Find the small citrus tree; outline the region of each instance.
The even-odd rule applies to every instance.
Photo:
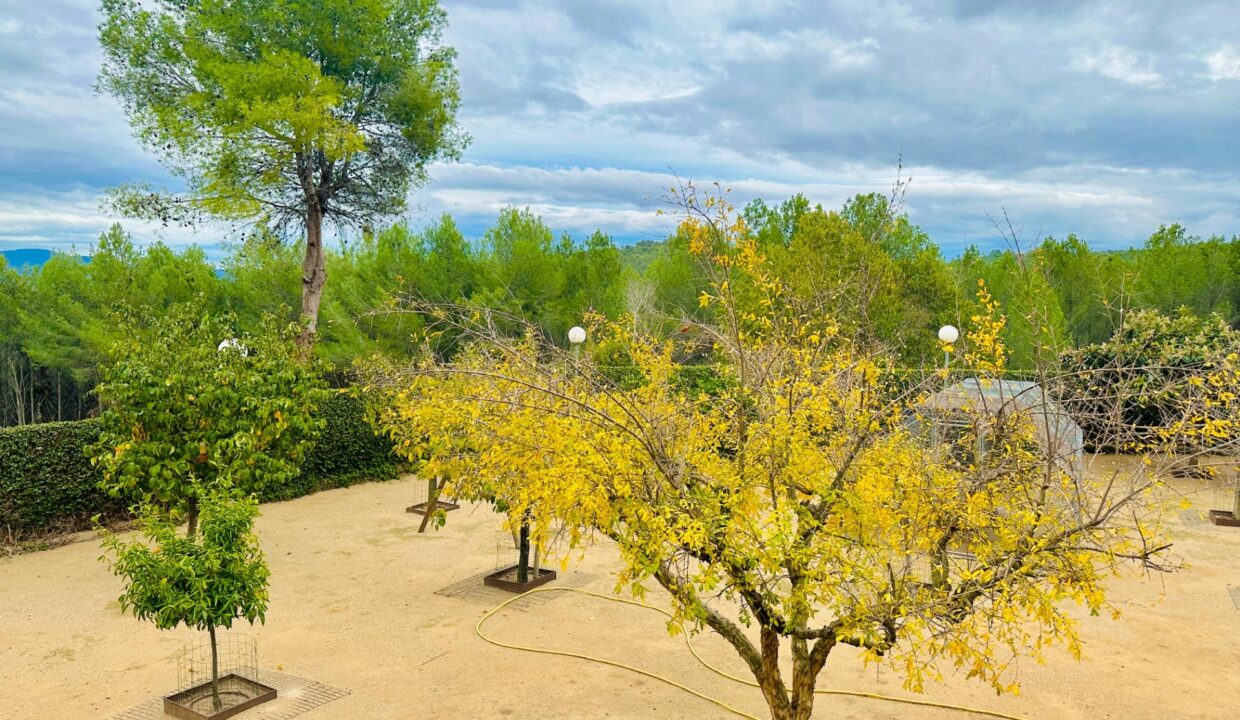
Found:
[[[189,519],[188,535],[195,534],[199,494],[218,485],[233,486],[246,495],[294,477],[310,443],[316,438],[323,424],[312,413],[326,393],[315,367],[298,361],[295,345],[297,325],[281,327],[269,318],[257,333],[236,335],[231,315],[211,315],[192,306],[175,307],[160,319],[132,325],[126,338],[114,347],[96,391],[102,407],[100,441],[87,450],[103,472],[102,487],[112,495],[161,506]]]
[[[201,529],[199,536],[181,537],[168,514],[160,508],[145,506],[140,516],[144,540],[125,542],[112,533],[105,536],[104,544],[113,572],[127,581],[120,599],[121,607],[139,619],[152,621],[159,629],[170,629],[181,625],[208,632],[212,656],[211,684],[214,708],[220,710],[218,649],[215,630],[220,627],[230,628],[236,619],[243,618],[250,622],[264,621],[268,598],[267,584],[269,572],[252,528],[258,513],[257,500],[219,491],[209,491],[200,497]]]
[[[854,347],[820,309],[787,293],[741,222],[717,196],[699,202],[691,191],[681,199],[686,218],[680,230],[711,281],[699,304],[710,312],[706,321],[685,320],[673,338],[647,335],[635,325],[590,318],[591,335],[632,365],[622,373],[573,359],[531,331],[521,338],[504,337],[486,312],[438,308],[438,319],[474,342],[449,365],[427,357],[404,371],[377,366],[373,382],[388,402],[379,420],[408,456],[417,456],[462,496],[485,494],[504,499],[511,522],[528,517],[532,535],[542,543],[561,524],[571,546],[598,532],[614,541],[623,555],[618,582],[640,596],[652,579],[668,591],[674,610],[673,630],[709,628],[724,638],[746,662],[775,720],[811,718],[817,679],[832,651],[842,644],[861,648],[866,661],[888,663],[916,690],[952,665],[1002,691],[1016,687],[1008,668],[1014,655],[1035,655],[1057,640],[1079,654],[1076,624],[1060,605],[1073,600],[1096,614],[1106,606],[1104,579],[1123,558],[1157,568],[1166,549],[1145,501],[1158,484],[1152,472],[1115,473],[1100,481],[1080,484],[1037,441],[1032,417],[978,411],[968,427],[970,447],[987,448],[965,462],[910,429],[925,393],[884,359]],[[983,383],[1004,377],[1006,360],[997,305],[984,295],[964,357]],[[685,360],[708,355],[716,381],[706,393],[687,385]],[[783,653],[791,653],[791,677],[780,666]]]

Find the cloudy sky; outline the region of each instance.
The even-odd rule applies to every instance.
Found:
[[[461,124],[475,138],[460,163],[434,167],[430,184],[412,195],[408,220],[417,226],[447,210],[471,234],[479,234],[504,205],[530,207],[555,228],[580,236],[599,227],[624,243],[664,235],[671,221],[654,213],[673,175],[730,186],[737,205],[757,196],[777,202],[797,192],[832,208],[854,193],[889,190],[901,157],[911,183],[905,208],[952,256],[969,244],[1003,246],[990,219],[1006,211],[1028,238],[1074,232],[1098,247],[1139,245],[1160,223],[1184,222],[1193,234],[1240,234],[1240,9],[1235,2],[1136,2],[952,0],[818,2],[811,0],[443,0],[451,21],[446,40],[458,49],[463,98]],[[92,91],[99,62],[95,0],[0,0],[0,248],[87,246],[113,220],[98,209],[101,189],[125,181],[167,182],[162,169],[136,146],[116,102]],[[220,227],[168,234],[127,222],[137,237],[217,248],[230,232]]]

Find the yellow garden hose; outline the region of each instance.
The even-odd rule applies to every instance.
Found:
[[[541,654],[575,658],[623,669],[664,683],[689,693],[747,720],[764,720],[756,716],[734,707],[720,699],[702,693],[665,676],[622,663],[585,654],[507,643],[487,636],[482,629],[485,623],[511,603],[534,594],[546,592],[572,592],[596,598],[656,611],[670,618],[672,614],[662,608],[638,601],[577,588],[561,587],[542,587],[512,597],[485,613],[475,626],[476,635],[487,643],[503,648]],[[1020,717],[990,710],[866,692],[825,689],[817,689],[814,694],[846,696],[873,699],[982,715],[1008,720],[1026,720]],[[759,685],[751,680],[733,675],[717,668],[705,660],[695,649],[690,638],[686,633],[686,642],[692,654],[707,669],[727,679],[755,688]]]

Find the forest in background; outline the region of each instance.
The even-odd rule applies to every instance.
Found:
[[[934,333],[945,323],[968,327],[980,279],[1012,318],[1004,330],[1014,370],[1031,365],[1037,333],[1023,318],[1037,316],[1058,353],[1108,340],[1134,309],[1205,319],[1215,315],[1234,328],[1240,303],[1240,237],[1195,237],[1179,224],[1159,227],[1140,248],[1097,252],[1079,237],[1044,238],[1025,248],[1012,232],[1006,249],[983,253],[973,247],[955,259],[945,259],[930,237],[882,194],[858,195],[836,211],[813,205],[800,195],[774,206],[757,199],[744,208],[744,221],[791,292],[826,300],[823,307],[856,342],[914,368],[941,362]],[[341,382],[355,359],[376,353],[408,355],[420,341],[421,318],[387,311],[396,295],[486,306],[530,321],[558,340],[590,309],[615,318],[625,313],[673,333],[682,319],[710,311],[698,303],[706,282],[681,235],[620,248],[600,230],[584,240],[558,235],[532,212],[510,208],[479,238],[467,239],[447,215],[417,232],[400,223],[331,250],[316,352],[339,370]],[[257,231],[236,245],[218,268],[197,247],[173,250],[160,243],[138,247],[120,226],[113,226],[90,251],[91,259],[58,253],[40,267],[19,271],[0,262],[0,425],[76,419],[92,413],[96,365],[116,340],[125,316],[158,315],[177,303],[193,303],[211,311],[233,311],[244,331],[277,306],[294,323],[300,305],[302,248]],[[436,352],[451,353],[451,338],[435,337]]]

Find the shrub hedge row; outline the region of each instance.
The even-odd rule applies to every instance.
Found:
[[[0,543],[55,531],[69,531],[86,527],[95,513],[114,520],[125,515],[126,501],[109,497],[98,488],[99,471],[91,466],[83,448],[97,440],[100,430],[97,420],[86,420],[0,428]],[[319,408],[326,421],[325,429],[306,459],[300,475],[282,486],[270,488],[259,498],[263,501],[288,500],[321,490],[346,486],[370,480],[390,479],[397,474],[397,459],[387,438],[376,436],[367,421],[361,401],[346,395],[333,395]]]
[[[14,540],[30,534],[81,528],[96,512],[114,518],[124,513],[124,502],[109,497],[97,488],[99,474],[84,454],[84,447],[99,440],[100,426],[95,419],[77,421],[36,424],[0,429],[0,531],[2,540]]]

